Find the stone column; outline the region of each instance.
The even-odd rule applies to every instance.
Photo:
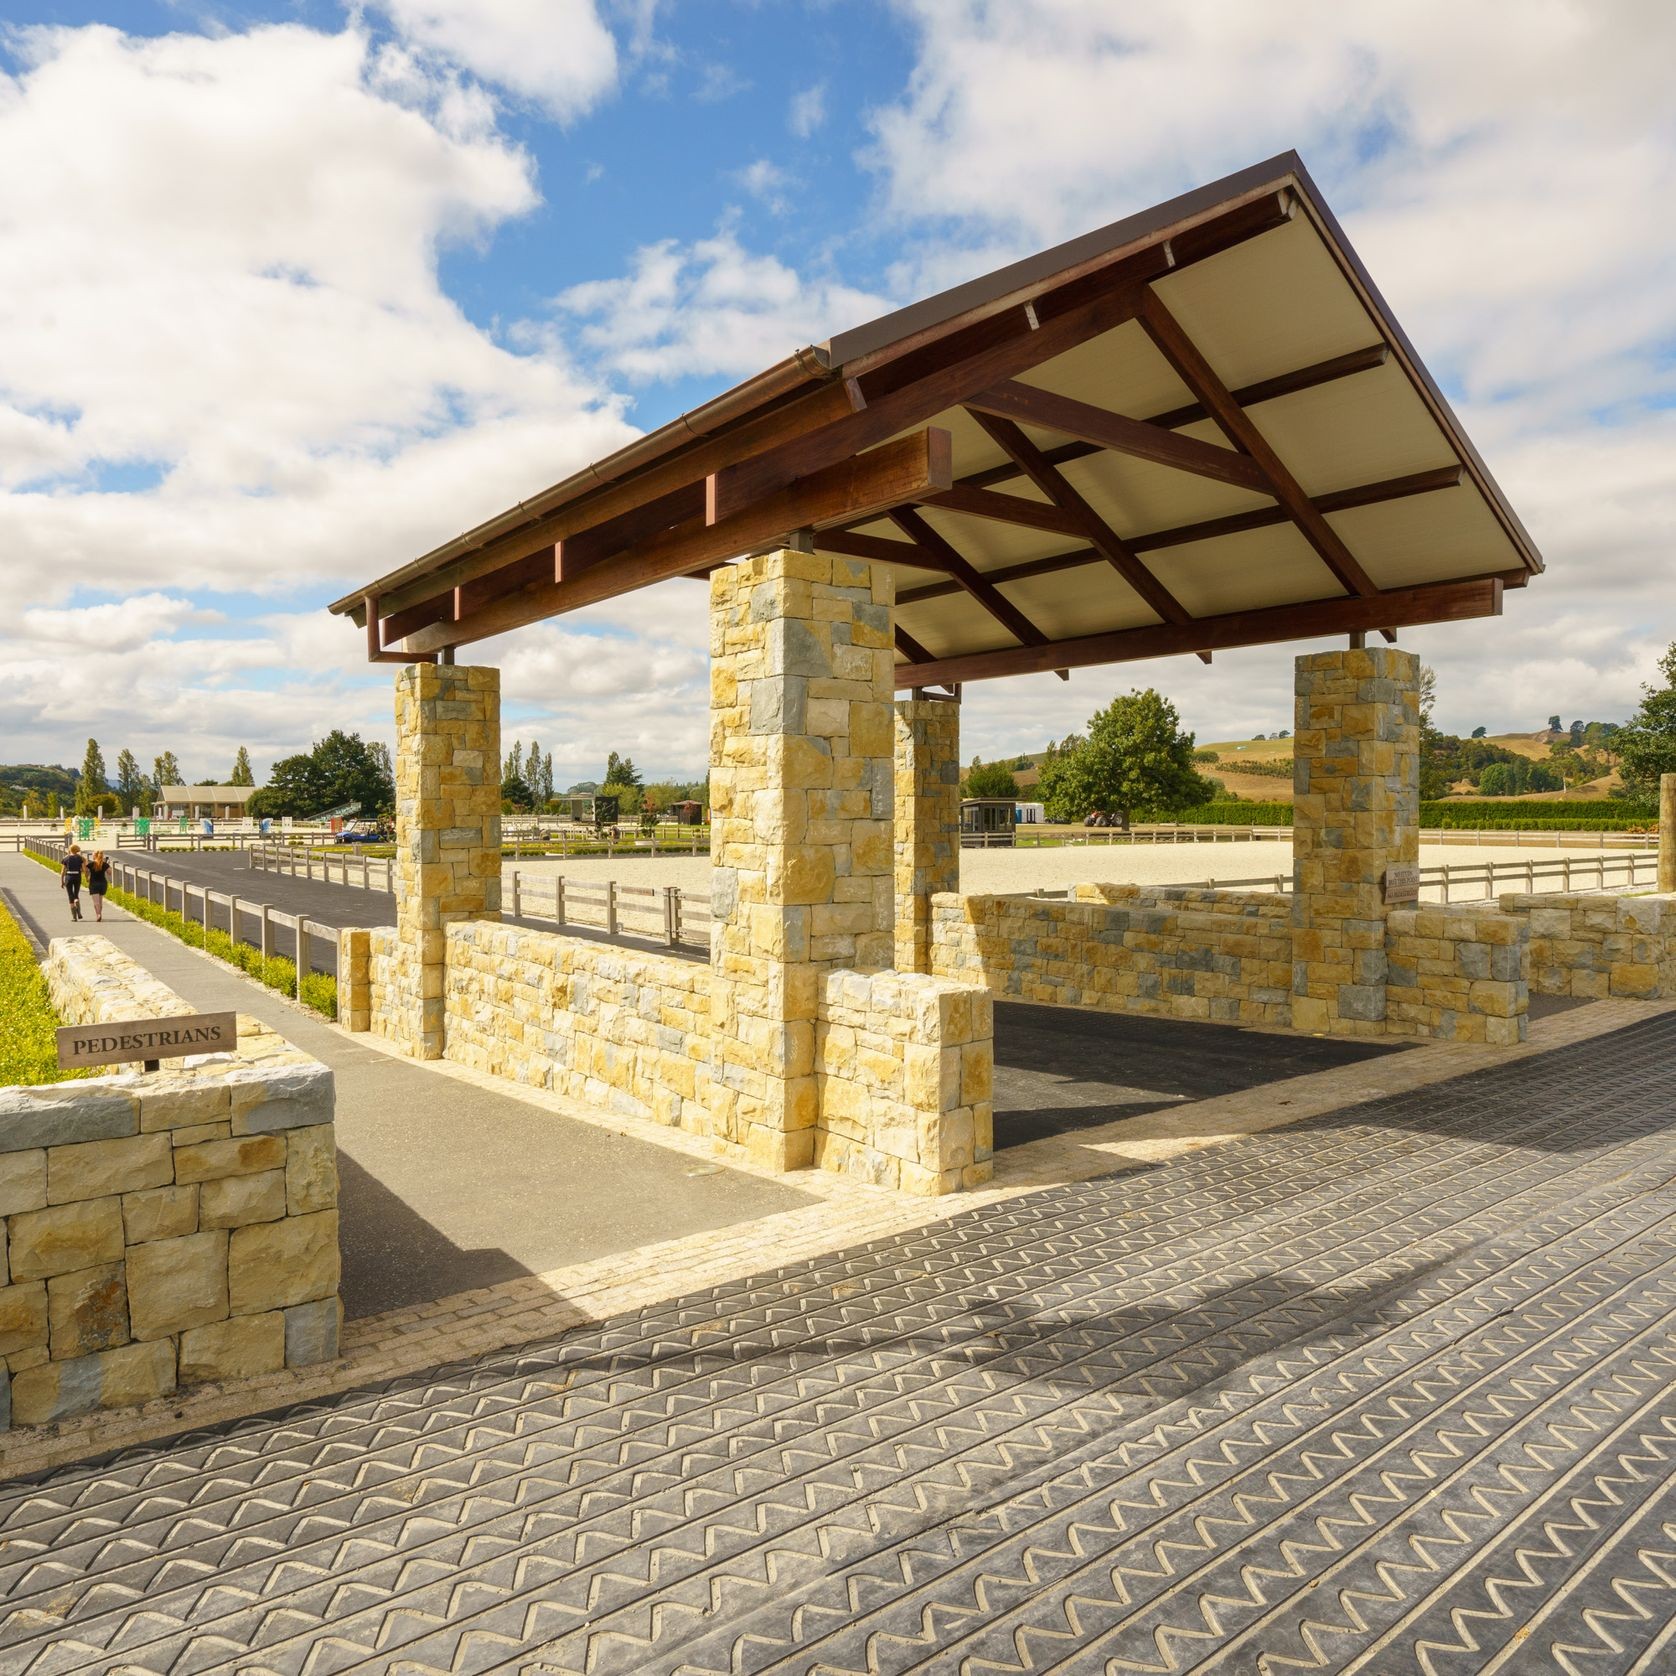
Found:
[[[886,969],[893,956],[892,790],[893,577],[841,558],[781,551],[722,568],[711,577],[712,727],[711,735],[714,1099],[716,1134],[744,1145],[753,1161],[784,1170],[812,1164],[818,1102],[813,1057],[818,974],[830,968]]]
[[[1676,893],[1676,773],[1667,773],[1660,776],[1659,787],[1659,840],[1657,889],[1661,894]]]
[[[500,671],[495,668],[420,664],[402,666],[396,677],[396,976],[381,1029],[417,1058],[438,1059],[444,1051],[445,927],[456,920],[499,917],[501,894],[500,815]]]
[[[931,895],[959,891],[959,704],[947,701],[911,699],[895,703],[895,964],[898,971],[931,973]]]
[[[1389,647],[1317,653],[1296,659],[1294,745],[1295,766],[1292,1025],[1295,1029],[1343,1035],[1382,1035],[1386,1013],[1386,878],[1389,868],[1412,868],[1418,862],[1418,660],[1414,654]]]

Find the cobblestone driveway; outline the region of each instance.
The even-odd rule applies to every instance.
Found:
[[[1676,1245],[1676,1018],[1658,1018],[1614,1036],[1177,1160],[993,1205],[918,1232],[717,1288],[540,1347],[0,1489],[0,1670],[7,1672],[762,1672],[1428,1672],[1666,1672],[1676,1668]]]

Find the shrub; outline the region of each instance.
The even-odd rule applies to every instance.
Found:
[[[0,1086],[45,1084],[93,1074],[87,1070],[61,1071],[58,1066],[55,1032],[60,1023],[32,950],[13,917],[0,906]]]

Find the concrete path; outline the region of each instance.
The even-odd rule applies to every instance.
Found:
[[[528,1672],[628,1676],[674,1673],[1280,1672],[1658,1676],[1676,1648],[1676,1147],[1676,1015],[1193,1154],[968,1210],[929,1226],[708,1287],[538,1345],[140,1449],[0,1491],[0,1669],[47,1672]]]
[[[345,1313],[362,1316],[704,1230],[724,1227],[809,1202],[806,1194],[763,1177],[697,1162],[692,1157],[480,1087],[375,1049],[153,927],[108,907],[104,925],[72,921],[53,874],[25,857],[0,854],[0,896],[41,938],[102,932],[202,1011],[235,1009],[256,1016],[332,1068],[337,1078]]]

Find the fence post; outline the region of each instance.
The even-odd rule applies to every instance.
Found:
[[[608,935],[615,936],[618,932],[618,915],[617,882],[613,879],[607,881],[606,908],[606,930]]]
[[[512,916],[515,920],[521,917],[521,875],[519,870],[514,869],[512,873]]]
[[[567,922],[564,875],[557,875],[554,880],[555,896],[555,920],[562,928]]]
[[[1450,902],[1450,866],[1447,862],[1442,867],[1442,903],[1446,905]]]
[[[363,889],[370,889],[370,857],[364,849],[361,855],[362,873],[361,885]]]
[[[300,912],[294,919],[295,969],[296,980],[295,997],[300,1003],[304,976],[307,969],[308,961],[307,920]]]
[[[261,956],[264,964],[272,957],[272,906],[264,902],[260,909],[260,940],[259,944]]]
[[[229,936],[236,948],[239,942],[239,917],[240,899],[235,895],[229,898]]]
[[[1572,889],[1571,868],[1571,857],[1568,855],[1563,858],[1562,867],[1563,889],[1568,895]]]

